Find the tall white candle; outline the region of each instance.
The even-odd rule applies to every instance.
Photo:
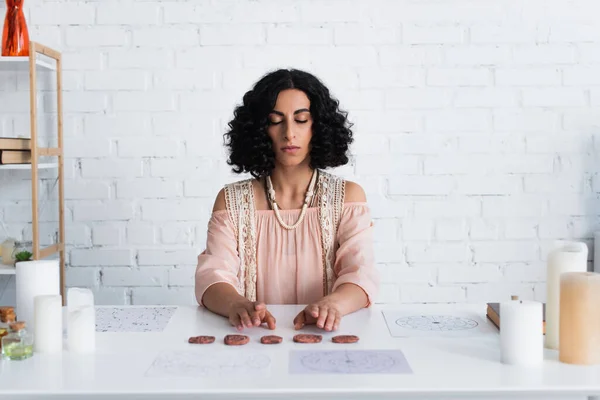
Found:
[[[544,339],[543,326],[543,306],[541,302],[531,301],[512,300],[500,303],[500,330],[501,352],[502,363],[511,365],[530,366],[535,366],[541,364],[543,360]]]
[[[25,321],[29,329],[34,330],[35,326],[34,315],[34,298],[39,295],[56,295],[60,294],[60,272],[58,260],[36,260],[32,261],[16,262],[16,315],[18,320]]]
[[[58,353],[62,352],[63,344],[62,298],[61,295],[42,295],[34,297],[34,351],[41,353]]]
[[[586,244],[581,242],[567,242],[550,252],[547,263],[547,274],[546,289],[547,293],[546,306],[546,324],[545,347],[552,349],[558,349],[559,343],[559,323],[560,275],[566,272],[583,272],[587,271],[587,263],[588,249]]]
[[[95,312],[93,294],[89,289],[75,288],[70,288],[67,295],[68,345],[69,351],[79,353],[90,353],[95,351]]]

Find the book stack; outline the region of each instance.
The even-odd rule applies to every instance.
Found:
[[[29,138],[12,138],[0,137],[0,165],[9,164],[31,164],[31,144]]]

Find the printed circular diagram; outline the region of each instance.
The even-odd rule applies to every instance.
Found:
[[[260,354],[255,354],[243,356],[237,356],[222,354],[214,354],[207,356],[203,353],[178,351],[178,352],[160,354],[146,373],[147,376],[166,376],[194,377],[201,376],[217,376],[225,374],[242,373],[254,373],[263,371],[270,366],[271,360],[268,355]]]
[[[269,366],[271,361],[267,355],[260,354],[248,355],[244,360],[235,360],[235,364],[231,368],[232,370],[247,370],[245,371],[259,370],[263,369]],[[230,366],[221,366],[220,369],[222,370],[226,369],[230,369]]]
[[[442,315],[421,315],[417,316],[409,316],[400,318],[396,320],[396,324],[403,328],[425,331],[452,331],[473,329],[478,326],[478,322],[472,319],[461,317]]]
[[[306,368],[315,371],[327,373],[375,373],[388,371],[395,366],[396,360],[390,356],[383,353],[373,352],[366,353],[360,352],[336,351],[326,352],[310,353],[300,359],[302,364]]]

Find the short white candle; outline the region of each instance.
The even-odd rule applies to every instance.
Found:
[[[68,343],[69,351],[79,353],[90,353],[95,351],[95,312],[93,294],[89,289],[75,288],[69,288],[67,296],[68,328]]]
[[[544,339],[543,328],[543,306],[541,302],[530,301],[512,300],[500,303],[500,334],[502,363],[511,365],[530,366],[535,366],[541,364],[543,360]]]
[[[61,295],[39,295],[34,298],[34,351],[41,353],[58,353],[62,352],[63,344],[62,298]]]

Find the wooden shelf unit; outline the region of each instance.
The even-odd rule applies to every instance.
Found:
[[[0,170],[31,170],[32,216],[32,260],[38,260],[46,258],[58,253],[60,261],[60,290],[64,306],[65,302],[65,235],[64,212],[64,161],[63,128],[62,70],[62,58],[60,52],[35,41],[30,41],[30,53],[28,57],[0,57],[0,71],[19,71],[28,68],[29,72],[30,114],[30,120],[31,164],[0,165]],[[38,135],[37,118],[38,114],[36,97],[37,91],[36,82],[37,67],[47,70],[56,72],[57,96],[57,147],[42,147],[38,145]],[[39,189],[38,174],[41,169],[58,169],[58,193],[59,215],[58,227],[59,229],[58,242],[42,249],[39,239]],[[55,60],[55,66],[51,63],[37,58],[38,53]],[[40,163],[39,157],[55,157],[57,161],[53,162]],[[7,274],[14,273],[14,268],[3,266],[0,274]]]

